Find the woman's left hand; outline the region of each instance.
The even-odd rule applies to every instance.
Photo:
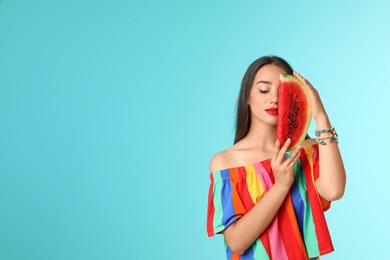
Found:
[[[311,105],[313,117],[317,122],[318,120],[319,119],[325,119],[327,118],[327,114],[318,92],[312,85],[309,81],[299,74],[298,72],[294,71],[293,75],[297,77],[304,85],[307,89],[309,98],[311,102]]]
[[[319,145],[319,177],[316,182],[317,190],[320,196],[326,200],[331,201],[339,199],[343,196],[345,190],[346,178],[345,170],[340,152],[339,150],[337,141],[331,143],[327,140],[325,145]],[[317,125],[317,129],[326,129],[332,127],[318,92],[310,83],[310,82],[295,71],[294,74],[304,85],[307,89],[312,108],[313,117],[316,121]]]

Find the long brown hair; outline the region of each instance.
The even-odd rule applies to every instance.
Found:
[[[248,100],[250,91],[256,74],[261,67],[268,64],[274,64],[282,68],[289,74],[293,74],[293,70],[291,66],[283,59],[279,57],[275,56],[264,56],[254,61],[248,68],[243,78],[241,85],[239,96],[237,102],[236,127],[236,133],[235,137],[234,144],[241,140],[248,134],[251,124],[250,108],[248,104]]]

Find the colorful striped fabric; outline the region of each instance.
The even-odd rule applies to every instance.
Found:
[[[323,212],[330,207],[330,203],[324,200],[318,195],[315,184],[318,177],[318,144],[302,148],[300,157],[294,169],[295,179],[289,193],[274,219],[268,227],[243,255],[239,255],[232,252],[225,242],[227,258],[232,260],[245,259],[273,259],[280,260],[291,259],[296,260],[314,258],[332,252],[334,249]],[[251,209],[273,185],[274,180],[269,158],[263,161],[250,165],[222,170],[210,174],[211,181],[208,200],[207,235],[209,237],[221,232]]]

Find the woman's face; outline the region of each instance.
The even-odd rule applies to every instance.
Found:
[[[262,66],[256,74],[252,85],[248,101],[251,109],[251,118],[252,122],[259,121],[271,125],[276,125],[278,117],[278,101],[279,81],[279,77],[280,73],[286,74],[286,72],[283,68],[273,64],[269,64]]]

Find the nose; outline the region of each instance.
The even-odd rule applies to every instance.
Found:
[[[272,94],[271,100],[271,104],[273,104],[277,105],[278,103],[278,93],[276,92],[273,96]]]

